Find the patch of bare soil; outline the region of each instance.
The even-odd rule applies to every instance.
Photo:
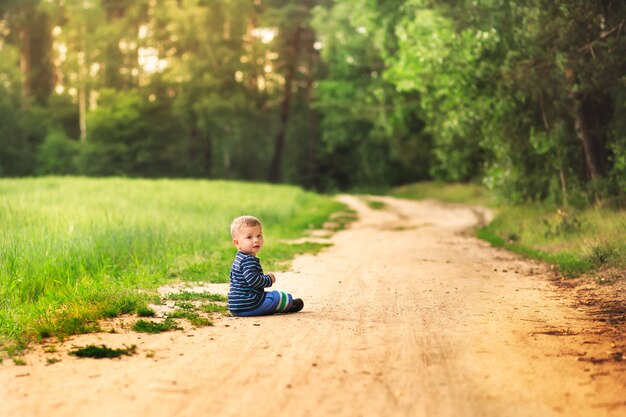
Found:
[[[156,335],[143,335],[126,330],[135,318],[125,318],[115,326],[118,332],[86,335],[67,340],[48,353],[46,345],[34,347],[22,367],[6,362],[0,366],[0,417],[59,416],[269,416],[478,416],[482,417],[619,416],[626,415],[626,363],[624,359],[623,280],[602,286],[592,280],[569,281],[558,279],[544,265],[527,261],[476,239],[466,231],[485,219],[486,213],[468,207],[382,198],[387,208],[373,211],[361,199],[345,196],[340,198],[359,213],[359,221],[328,239],[334,245],[317,254],[297,257],[290,271],[277,275],[276,288],[287,290],[305,300],[305,309],[297,314],[252,318],[222,317],[211,327],[185,329]],[[113,347],[135,346],[136,355],[110,359],[82,359],[66,354],[69,350],[91,344]]]
[[[598,325],[597,333],[601,333],[606,342],[611,347],[595,356],[580,357],[579,360],[597,364],[626,361],[626,278],[623,272],[611,270],[612,271],[602,271],[592,276],[586,275],[576,278],[567,278],[557,277],[552,279],[553,284],[560,288],[572,299],[571,307],[584,313],[587,320]],[[594,340],[587,343],[594,344]]]
[[[578,304],[591,316],[596,320],[601,322],[605,322],[617,328],[621,328],[626,321],[626,275],[616,278],[617,274],[611,272],[593,276],[585,276],[574,279],[561,279],[557,285],[563,285],[563,281],[567,281],[567,286],[572,288]]]

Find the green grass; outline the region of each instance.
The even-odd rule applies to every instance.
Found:
[[[212,301],[217,301],[226,302],[228,298],[220,294],[216,294],[203,292],[192,292],[182,291],[184,292],[173,293],[169,294],[165,299],[176,301],[205,301],[203,300]]]
[[[490,195],[489,191],[479,184],[469,183],[422,182],[394,188],[389,194],[396,197],[418,200],[425,199],[434,199],[445,202],[452,203],[459,203],[492,207],[496,207],[496,200]]]
[[[296,187],[225,181],[61,178],[0,179],[0,339],[0,345],[9,350],[48,337],[59,337],[96,330],[98,319],[132,313],[146,314],[158,286],[176,281],[226,282],[234,253],[228,227],[234,217],[244,214],[254,214],[263,221],[267,246],[261,254],[264,266],[288,261],[298,252],[320,250],[316,247],[281,243],[301,236],[308,229],[321,227],[333,212],[341,210],[343,206],[330,198],[304,191]]]
[[[197,312],[186,309],[178,309],[168,314],[168,318],[174,319],[183,318],[188,320],[191,325],[195,327],[199,327],[212,326],[213,322],[208,318],[200,316]]]
[[[150,307],[146,306],[141,306],[143,307],[138,308],[136,312],[138,316],[143,317],[155,317],[156,315],[156,311]]]
[[[226,305],[219,304],[213,303],[206,303],[206,304],[201,305],[200,310],[206,313],[212,314],[213,313],[218,313],[225,314],[228,310]]]
[[[395,189],[390,193],[395,196],[414,199],[432,198],[447,202],[483,205],[494,209],[496,216],[490,224],[478,230],[477,235],[495,246],[502,247],[527,257],[548,262],[556,266],[565,276],[575,276],[585,273],[593,273],[603,269],[613,269],[623,276],[626,268],[626,211],[622,210],[589,208],[584,210],[562,209],[545,204],[527,204],[515,206],[496,204],[496,200],[490,196],[487,190],[475,184],[443,184],[430,182],[411,185]]]
[[[14,365],[19,366],[23,366],[27,365],[27,363],[25,359],[23,358],[14,357],[13,359]]]
[[[606,209],[601,210],[592,208],[566,211],[539,204],[527,204],[522,206],[502,207],[498,209],[497,214],[491,224],[478,230],[477,235],[496,246],[503,247],[531,258],[546,261],[557,266],[565,276],[577,276],[584,273],[592,273],[602,269],[614,269],[624,271],[626,266],[626,211]]]
[[[75,356],[82,358],[93,358],[97,359],[106,358],[115,358],[119,357],[123,355],[131,356],[136,354],[136,345],[121,349],[114,349],[110,348],[105,345],[98,346],[92,345],[88,345],[88,346],[70,351],[69,354]]]
[[[374,210],[382,210],[386,208],[387,206],[388,205],[384,202],[379,200],[375,200],[370,198],[366,198],[365,201],[369,208],[373,209]]]
[[[307,253],[314,254],[318,253],[323,249],[330,246],[330,244],[313,242],[295,243],[280,243],[279,242],[266,244],[260,256],[264,270],[278,272],[287,270],[289,265],[287,261],[292,259],[295,254],[302,253]],[[264,251],[269,255],[266,259],[264,256]]]
[[[173,318],[169,317],[161,322],[150,321],[141,319],[136,321],[132,328],[133,331],[144,333],[155,334],[161,333],[174,330],[181,330],[181,329]]]
[[[227,297],[222,295],[204,292],[194,292],[185,291],[177,293],[171,293],[160,302],[163,303],[168,300],[174,300],[176,309],[166,315],[168,319],[186,319],[192,326],[197,327],[212,326],[214,322],[209,318],[199,315],[199,311],[210,315],[217,313],[224,314],[228,311],[226,305]],[[193,301],[197,302],[195,305]]]

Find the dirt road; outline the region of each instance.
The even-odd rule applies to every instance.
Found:
[[[493,248],[463,232],[477,223],[476,212],[468,208],[445,206],[435,202],[410,202],[385,198],[387,208],[373,211],[359,199],[345,196],[341,198],[359,212],[360,220],[331,238],[333,246],[314,256],[301,256],[294,261],[291,271],[278,276],[277,286],[305,299],[305,310],[298,314],[257,318],[220,318],[213,327],[149,336],[129,332],[80,336],[65,342],[57,354],[61,362],[50,365],[39,347],[26,358],[27,366],[0,365],[0,417],[59,416],[148,416],[152,417],[233,416],[412,416],[544,417],[549,416],[626,416],[626,361],[608,360],[622,342],[606,335],[603,326],[572,307],[571,294],[551,283],[542,267]],[[63,353],[72,346],[84,346],[90,342],[115,347],[137,344],[139,354],[119,360],[76,359]]]

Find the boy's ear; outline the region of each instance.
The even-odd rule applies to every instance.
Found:
[[[234,238],[233,239],[232,241],[235,246],[239,245],[238,244],[238,239]]]

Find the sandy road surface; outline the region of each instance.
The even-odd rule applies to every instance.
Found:
[[[59,416],[261,416],[535,416],[626,416],[626,362],[597,363],[587,360],[615,348],[615,340],[603,338],[601,326],[573,308],[567,293],[551,284],[541,267],[492,248],[462,232],[476,223],[477,217],[469,208],[451,208],[432,202],[412,202],[389,199],[385,210],[371,210],[357,198],[341,197],[360,213],[360,221],[331,238],[334,246],[315,256],[297,257],[290,272],[279,275],[277,285],[305,299],[305,310],[299,314],[258,318],[222,318],[212,327],[150,336],[126,333],[78,336],[64,343],[58,355],[63,361],[49,366],[39,348],[27,357],[27,366],[0,365],[0,417]],[[118,360],[78,359],[64,354],[63,349],[101,342],[113,347],[136,343],[140,354]]]

